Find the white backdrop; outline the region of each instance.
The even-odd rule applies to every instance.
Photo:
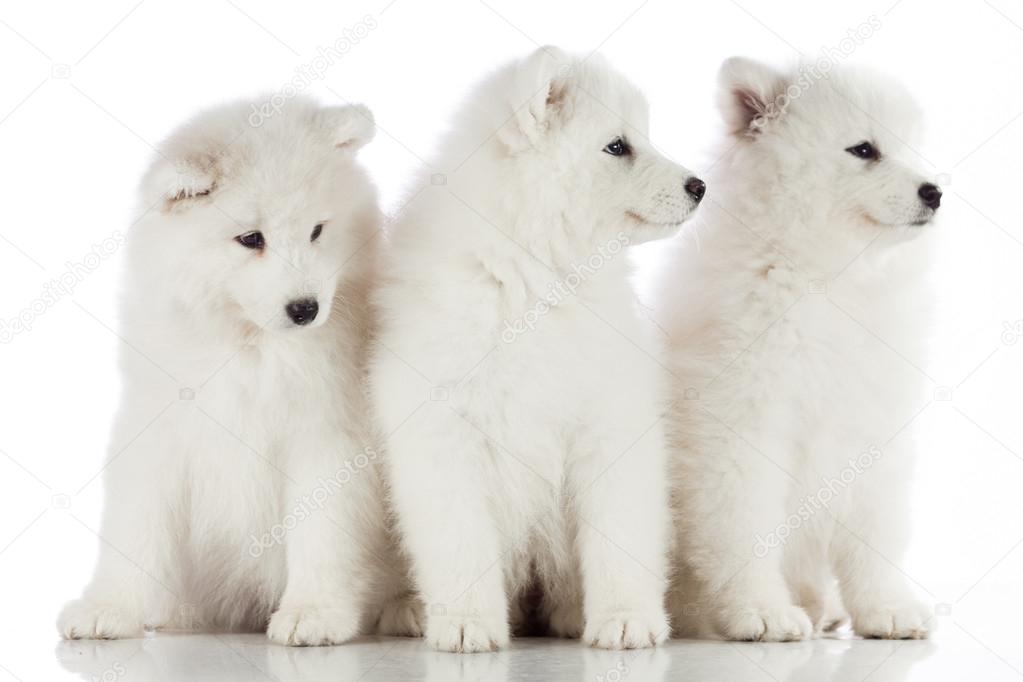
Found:
[[[668,0],[572,3],[457,0],[444,4],[401,0],[322,2],[120,0],[105,3],[39,2],[0,6],[0,371],[0,678],[54,680],[64,674],[54,659],[56,611],[86,582],[96,555],[104,446],[118,391],[115,294],[121,263],[118,232],[129,235],[135,185],[161,137],[200,106],[297,84],[326,102],[362,101],[375,111],[380,134],[363,153],[390,211],[399,206],[411,172],[423,163],[464,89],[490,67],[548,42],[586,53],[596,48],[643,87],[651,101],[653,141],[675,159],[696,170],[706,166],[711,142],[720,131],[713,101],[716,67],[727,55],[744,54],[781,64],[840,50],[844,61],[877,65],[903,80],[927,111],[929,143],[919,154],[947,191],[939,219],[945,246],[939,266],[941,311],[935,356],[926,363],[935,397],[913,424],[924,433],[914,507],[917,532],[905,569],[941,614],[941,629],[967,635],[955,641],[988,657],[1001,672],[1023,671],[1019,613],[1023,608],[1023,232],[1023,7],[1011,0],[862,0],[858,2],[672,2]],[[868,39],[851,44],[847,33],[876,18],[878,27]],[[345,49],[325,59],[320,49],[339,44]]]

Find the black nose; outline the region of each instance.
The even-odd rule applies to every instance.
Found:
[[[935,210],[939,207],[942,194],[941,189],[935,185],[930,183],[926,183],[919,186],[918,195],[926,206]]]
[[[296,325],[304,325],[313,321],[318,313],[318,304],[316,300],[312,299],[301,299],[290,303],[286,305],[285,309],[288,316]]]
[[[684,186],[686,191],[695,201],[699,202],[703,197],[705,193],[706,187],[705,183],[697,177],[690,177],[686,182]]]

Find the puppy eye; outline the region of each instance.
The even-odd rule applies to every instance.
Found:
[[[265,246],[265,241],[261,232],[257,231],[252,231],[236,236],[234,241],[236,241],[245,247],[251,249],[263,249]]]
[[[324,227],[324,223],[319,223],[314,226],[311,234],[310,241],[315,241],[321,235],[323,227]]]
[[[631,153],[631,147],[620,137],[615,139],[604,147],[603,151],[613,156],[624,156]]]
[[[869,142],[865,141],[846,149],[847,152],[861,159],[872,160],[879,158],[880,154],[879,151]]]

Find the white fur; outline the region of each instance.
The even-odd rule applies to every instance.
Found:
[[[427,611],[427,640],[436,649],[467,652],[490,650],[509,642],[509,618],[518,626],[522,617],[518,597],[535,580],[544,588],[543,614],[554,632],[608,648],[650,646],[668,635],[663,599],[668,523],[658,367],[628,339],[647,334],[635,312],[626,255],[613,249],[670,234],[696,207],[682,187],[691,174],[656,152],[647,140],[647,106],[640,92],[598,60],[571,59],[555,48],[544,48],[492,75],[472,93],[434,162],[447,184],[431,183],[413,200],[391,233],[378,299],[382,326],[371,372],[374,400],[384,431],[390,435],[388,454],[395,507]],[[620,135],[635,148],[631,158],[615,157],[601,150]],[[583,277],[575,270],[593,256],[601,264]]]
[[[878,75],[839,70],[805,88],[787,104],[777,97],[800,79],[745,59],[731,59],[722,66],[720,105],[731,135],[709,184],[708,203],[691,239],[675,242],[657,284],[657,313],[670,338],[672,484],[677,534],[676,579],[668,603],[677,634],[713,631],[731,639],[787,640],[805,638],[842,620],[847,610],[857,634],[874,637],[923,637],[929,629],[929,612],[914,598],[899,565],[906,542],[908,487],[913,451],[908,424],[926,402],[920,366],[927,305],[925,278],[930,227],[919,224],[933,215],[916,194],[924,179],[906,142],[914,145],[920,129],[916,108],[899,89]],[[865,140],[873,141],[883,154],[877,163],[857,158],[844,150]],[[867,452],[858,470],[848,460]]]
[[[402,568],[390,548],[378,461],[364,395],[365,352],[372,326],[367,303],[379,220],[374,189],[353,154],[374,135],[372,117],[364,107],[323,108],[298,98],[255,128],[249,125],[250,102],[208,110],[172,134],[142,183],[143,216],[131,229],[122,304],[123,395],[105,471],[106,497],[99,564],[82,598],[68,605],[59,617],[58,629],[67,638],[113,638],[137,636],[147,627],[267,628],[271,639],[282,644],[315,645],[341,642],[383,620],[386,630],[417,633],[414,603],[405,599]],[[292,324],[283,307],[297,298],[316,298],[321,308],[311,325]],[[243,248],[234,237],[253,230],[263,231],[267,246],[262,252]],[[310,236],[316,223],[326,223],[315,243]],[[256,542],[273,531],[283,542]]]

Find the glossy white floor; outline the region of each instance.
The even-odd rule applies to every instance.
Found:
[[[187,635],[161,634],[141,640],[60,642],[55,655],[68,679],[108,681],[191,680],[280,680],[443,681],[587,680],[597,682],[684,680],[855,682],[974,680],[989,682],[1019,679],[1021,662],[1004,659],[954,623],[945,622],[932,641],[895,641],[861,640],[847,636],[797,643],[773,644],[678,640],[654,650],[615,652],[593,650],[573,640],[517,639],[509,650],[493,654],[456,655],[428,651],[422,640],[382,638],[362,640],[339,647],[294,649],[271,645],[260,635]]]

